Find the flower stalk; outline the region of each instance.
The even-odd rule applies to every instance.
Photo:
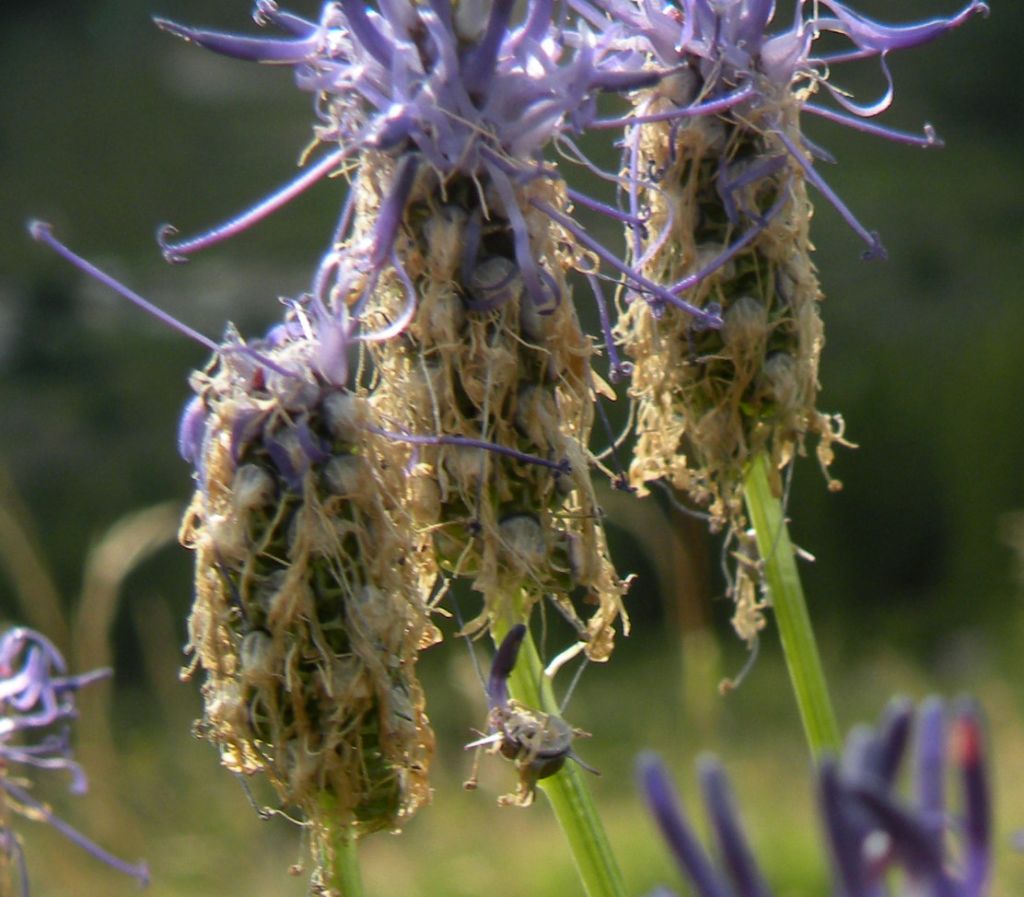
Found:
[[[539,785],[547,797],[566,838],[587,897],[625,897],[626,893],[623,878],[592,796],[578,764],[566,763],[559,772],[541,781]],[[509,677],[509,690],[512,697],[526,705],[557,715],[559,710],[549,678],[545,675],[542,661],[531,635],[527,630],[517,662]],[[506,617],[494,621],[491,630],[497,644],[501,642],[511,627]]]
[[[325,855],[320,858],[318,870],[320,893],[325,897],[363,897],[364,891],[358,856],[357,839],[349,827],[329,825],[324,837]],[[325,817],[330,818],[331,814],[325,811]]]
[[[840,748],[840,736],[812,626],[780,498],[773,485],[767,457],[763,453],[753,457],[744,481],[744,497],[753,527],[763,568],[761,572],[776,619],[787,667],[810,750],[817,759],[825,751],[835,752]]]

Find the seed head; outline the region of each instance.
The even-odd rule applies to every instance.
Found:
[[[807,184],[818,190],[866,243],[869,258],[885,257],[878,235],[865,228],[822,178],[814,161],[832,158],[803,135],[802,120],[806,113],[923,148],[940,144],[930,125],[917,137],[868,122],[889,107],[894,92],[886,63],[887,54],[931,40],[988,8],[975,0],[953,17],[907,26],[886,26],[865,18],[839,2],[798,3],[790,25],[774,26],[776,6],[767,0],[683,0],[677,5],[610,0],[573,2],[612,47],[646,48],[651,66],[668,73],[653,87],[635,93],[633,113],[619,122],[626,127],[623,155],[625,210],[644,220],[626,225],[633,266],[679,300],[722,316],[722,329],[705,328],[678,304],[637,302],[628,283],[617,333],[633,363],[631,391],[637,402],[638,440],[631,472],[633,484],[642,491],[648,481],[663,478],[711,507],[713,522],[739,532],[744,526],[740,487],[751,457],[765,451],[779,467],[803,450],[807,435],[817,435],[823,467],[831,460],[833,443],[842,442],[842,420],[817,410],[818,364],[824,340],[818,309],[820,293],[811,254]],[[833,82],[845,63],[877,56],[889,86],[878,102],[858,103]],[[846,40],[850,49],[819,52],[817,40],[825,32]],[[834,100],[835,108],[812,101],[819,92]]]
[[[262,339],[247,343],[231,326],[219,344],[169,317],[59,242],[48,225],[34,221],[30,232],[79,268],[215,351],[209,366],[193,375],[194,397],[185,408],[178,434],[182,455],[193,465],[196,491],[181,527],[181,540],[196,552],[196,591],[189,627],[192,664],[185,675],[203,669],[204,717],[197,729],[221,747],[223,763],[236,773],[266,773],[283,802],[300,806],[313,825],[315,851],[320,851],[326,813],[333,828],[350,826],[357,834],[397,826],[430,797],[427,773],[434,743],[415,670],[418,651],[438,639],[424,599],[429,583],[400,505],[407,449],[380,435],[367,396],[347,387],[348,356],[354,329],[344,310],[331,314],[317,293],[290,303],[284,319]]]
[[[358,833],[396,828],[430,797],[427,773],[434,743],[415,670],[418,651],[437,638],[422,596],[421,568],[399,503],[406,450],[373,432],[374,414],[366,397],[326,379],[322,371],[336,368],[316,323],[297,305],[269,338],[245,345],[232,333],[207,370],[194,374],[193,383],[202,412],[191,402],[185,417],[196,430],[196,495],[182,525],[182,541],[196,552],[196,598],[189,624],[191,650],[204,673],[205,714],[199,730],[220,746],[224,765],[238,773],[266,773],[285,803],[301,807],[317,831],[325,813]]]

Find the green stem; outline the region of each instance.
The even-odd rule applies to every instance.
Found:
[[[579,766],[570,761],[556,774],[538,783],[549,801],[568,841],[582,882],[588,897],[625,897],[624,882],[593,800]],[[550,682],[544,675],[543,665],[531,635],[528,631],[509,683],[512,696],[526,705],[551,713],[558,713],[558,707]],[[507,621],[496,622],[492,627],[496,642],[500,642],[510,626]]]
[[[754,458],[746,475],[744,494],[764,568],[764,575],[779,631],[787,666],[811,752],[816,758],[824,751],[837,752],[841,745],[839,731],[829,694],[780,500],[772,486],[767,458],[763,453]]]
[[[333,897],[363,897],[364,892],[358,859],[357,840],[352,826],[336,824],[328,822],[329,829],[324,836],[325,841],[322,859],[323,866],[320,872],[325,889],[324,893]]]

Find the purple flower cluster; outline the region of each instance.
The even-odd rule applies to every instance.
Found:
[[[86,775],[72,756],[67,724],[76,717],[74,695],[80,688],[110,676],[109,668],[73,676],[67,675],[64,659],[54,645],[39,633],[25,627],[14,627],[0,637],[0,799],[32,818],[45,821],[100,860],[145,884],[149,878],[145,864],[128,864],[104,850],[59,818],[45,805],[36,800],[23,785],[9,778],[8,770],[13,767],[28,767],[45,770],[62,770],[71,773],[71,793],[83,794],[87,787]],[[0,829],[0,848],[16,859],[24,895],[28,888],[20,846],[13,832]]]
[[[791,25],[770,32],[776,13],[775,0],[680,0],[680,5],[638,0],[569,0],[570,4],[601,33],[610,47],[644,48],[668,76],[651,98],[671,99],[676,108],[648,114],[642,109],[617,124],[640,125],[656,121],[673,121],[678,126],[696,117],[715,117],[731,110],[780,142],[784,151],[774,158],[762,159],[754,170],[744,160],[724,161],[718,184],[732,224],[739,224],[739,211],[731,204],[731,194],[791,162],[826,198],[869,247],[865,257],[884,258],[885,252],[877,233],[867,230],[816,170],[811,158],[832,161],[831,155],[805,138],[793,140],[793,123],[786,120],[788,103],[795,99],[800,110],[852,128],[911,145],[930,148],[943,145],[932,127],[926,124],[923,135],[908,133],[865,121],[886,111],[894,99],[894,85],[886,60],[887,54],[926,43],[957,27],[976,13],[988,14],[988,5],[980,0],[971,0],[958,14],[911,25],[889,26],[869,19],[836,0],[797,1]],[[836,71],[842,64],[878,57],[887,84],[877,101],[861,104],[833,82]],[[626,140],[624,166],[630,173],[631,206],[636,206],[643,181],[636,166],[639,149],[639,129],[634,126]],[[837,34],[851,43],[848,49],[817,53],[813,44],[825,33]],[[690,287],[727,262],[732,253],[675,287],[674,293]],[[836,109],[810,101],[820,87],[842,108]]]
[[[880,885],[890,868],[902,869],[906,892],[941,897],[980,897],[988,892],[991,870],[991,811],[979,709],[966,700],[955,709],[951,721],[941,701],[935,698],[924,701],[916,713],[909,701],[893,701],[878,728],[853,730],[840,761],[823,763],[819,778],[821,808],[842,895],[885,894]],[[957,770],[961,795],[959,816],[952,815],[945,805],[947,765]],[[911,755],[914,800],[901,800],[895,784],[903,758]],[[959,841],[959,852],[950,857],[949,842]],[[911,726],[916,728],[911,746]]]
[[[373,9],[356,0],[325,3],[316,22],[280,9],[273,0],[256,0],[254,19],[285,33],[279,37],[244,36],[194,28],[157,18],[159,27],[187,41],[234,58],[292,67],[299,87],[315,95],[316,142],[333,148],[308,166],[298,178],[242,214],[198,236],[178,240],[174,227],[162,227],[159,240],[168,261],[179,261],[254,224],[324,178],[341,173],[352,182],[335,237],[314,278],[308,311],[323,345],[320,372],[338,386],[346,379],[345,348],[353,339],[384,340],[399,334],[412,319],[417,301],[411,289],[405,315],[381,330],[368,329],[360,317],[386,268],[407,282],[397,250],[410,198],[425,178],[444,185],[459,177],[476,182],[482,203],[507,219],[514,243],[514,257],[528,297],[543,311],[560,301],[558,285],[532,246],[526,211],[537,209],[576,242],[576,265],[592,285],[615,381],[628,376],[632,366],[619,361],[600,281],[623,284],[656,312],[669,304],[689,314],[699,327],[721,325],[720,308],[693,305],[686,292],[728,263],[783,209],[784,195],[718,257],[678,282],[661,284],[644,273],[644,262],[667,239],[671,225],[655,236],[648,233],[647,191],[658,191],[659,172],[642,170],[639,126],[662,120],[677,128],[696,118],[735,114],[750,117],[778,143],[782,151],[757,163],[723,160],[718,186],[732,224],[740,225],[743,211],[733,199],[741,189],[793,162],[869,244],[869,255],[885,255],[876,233],[866,230],[822,178],[807,155],[829,160],[828,153],[793,133],[782,120],[787,102],[796,96],[802,111],[921,147],[941,144],[929,125],[920,137],[863,121],[887,109],[894,95],[885,55],[931,40],[989,7],[975,0],[954,16],[908,26],[886,26],[862,16],[835,0],[796,4],[791,26],[770,34],[776,10],[769,0],[682,0],[679,5],[636,0],[530,0],[515,20],[513,0],[460,4],[382,0]],[[565,186],[558,168],[544,159],[552,147],[625,189],[628,208],[614,209]],[[879,101],[859,106],[829,80],[837,65],[878,56],[889,85]],[[624,131],[622,173],[598,170],[572,140],[595,128]],[[632,235],[632,262],[602,246],[572,212],[573,203],[623,223]],[[392,169],[368,233],[354,230],[361,182],[376,156]],[[602,120],[595,103],[602,92],[628,93],[650,87],[630,116]],[[522,190],[537,179],[558,184],[568,200],[561,208]],[[826,31],[849,39],[851,50],[814,54],[812,45]],[[476,221],[465,238],[463,275],[471,269],[480,237]],[[829,91],[841,111],[809,101],[819,87]],[[669,98],[673,107],[648,114],[645,105]],[[490,309],[509,293],[483,299]]]
[[[991,812],[979,710],[969,701],[956,706],[950,722],[941,700],[925,700],[916,714],[910,701],[893,701],[877,729],[857,729],[850,735],[841,760],[825,759],[817,773],[820,809],[831,858],[837,897],[910,897],[984,897],[989,891],[991,865]],[[714,758],[705,758],[698,768],[703,796],[721,858],[721,870],[715,867],[697,839],[661,763],[650,755],[640,759],[640,783],[655,819],[682,870],[701,897],[769,897],[770,893],[747,843],[724,771]],[[962,791],[958,816],[945,807],[946,766],[955,767]],[[909,801],[898,794],[897,778],[906,755],[912,754],[914,799]],[[960,851],[951,856],[950,841],[960,840]],[[892,889],[894,871],[902,872],[898,889]],[[910,735],[917,724],[913,747]]]
[[[271,22],[295,36],[286,39],[242,37],[184,27],[158,18],[157,24],[171,33],[225,55],[253,61],[293,65],[299,87],[317,95],[320,122],[316,137],[323,143],[339,143],[350,154],[371,149],[401,155],[415,150],[425,163],[444,175],[477,174],[500,159],[533,160],[539,174],[540,152],[585,109],[592,109],[597,91],[630,89],[656,80],[650,75],[625,71],[591,42],[566,57],[563,41],[559,41],[551,2],[530,2],[523,22],[511,28],[513,0],[497,0],[492,4],[415,4],[402,0],[381,3],[378,10],[367,9],[356,0],[325,4],[318,23],[280,11],[268,1],[257,4],[258,21]]]
[[[553,280],[533,251],[519,189],[538,178],[561,183],[561,173],[543,160],[544,150],[582,129],[595,118],[597,96],[604,91],[627,91],[654,84],[661,74],[648,68],[642,55],[556,19],[552,0],[530,0],[520,23],[512,25],[513,0],[454,5],[444,0],[421,4],[392,0],[369,10],[358,0],[325,4],[318,23],[279,10],[275,3],[259,0],[255,19],[291,33],[289,38],[253,38],[196,29],[157,19],[158,26],[188,41],[232,57],[294,66],[298,86],[316,94],[317,141],[339,146],[308,169],[299,179],[247,212],[201,236],[177,241],[173,227],[161,230],[164,256],[176,262],[249,226],[309,186],[353,160],[375,152],[391,160],[395,170],[371,231],[357,242],[343,267],[331,251],[322,264],[338,277],[333,289],[341,294],[355,277],[363,281],[360,309],[386,266],[398,264],[394,252],[407,206],[419,178],[434,177],[443,184],[459,176],[476,181],[486,204],[493,204],[509,221],[515,241],[515,258],[530,298],[542,309],[561,301]],[[544,212],[578,236],[585,230],[571,217],[545,205]],[[337,237],[339,242],[351,225],[351,200],[358,192],[359,171]],[[630,269],[612,256],[612,262],[628,275]],[[658,292],[656,285],[644,283],[636,286]]]

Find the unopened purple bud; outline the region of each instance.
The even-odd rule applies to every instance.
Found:
[[[510,260],[501,256],[495,256],[480,262],[476,267],[467,285],[473,298],[467,298],[465,303],[467,308],[473,311],[490,311],[517,300],[522,295],[523,283],[516,265]]]
[[[498,707],[506,705],[508,701],[508,680],[512,673],[527,630],[525,624],[517,624],[511,628],[503,639],[493,659],[488,683],[488,697],[490,708]]]
[[[266,412],[254,406],[242,406],[234,410],[234,415],[227,430],[229,435],[232,460],[237,463],[259,434],[267,417]]]
[[[293,492],[301,493],[304,474],[309,468],[309,459],[302,447],[296,433],[292,430],[287,430],[278,435],[265,435],[263,442],[264,447],[276,467],[278,472]]]

